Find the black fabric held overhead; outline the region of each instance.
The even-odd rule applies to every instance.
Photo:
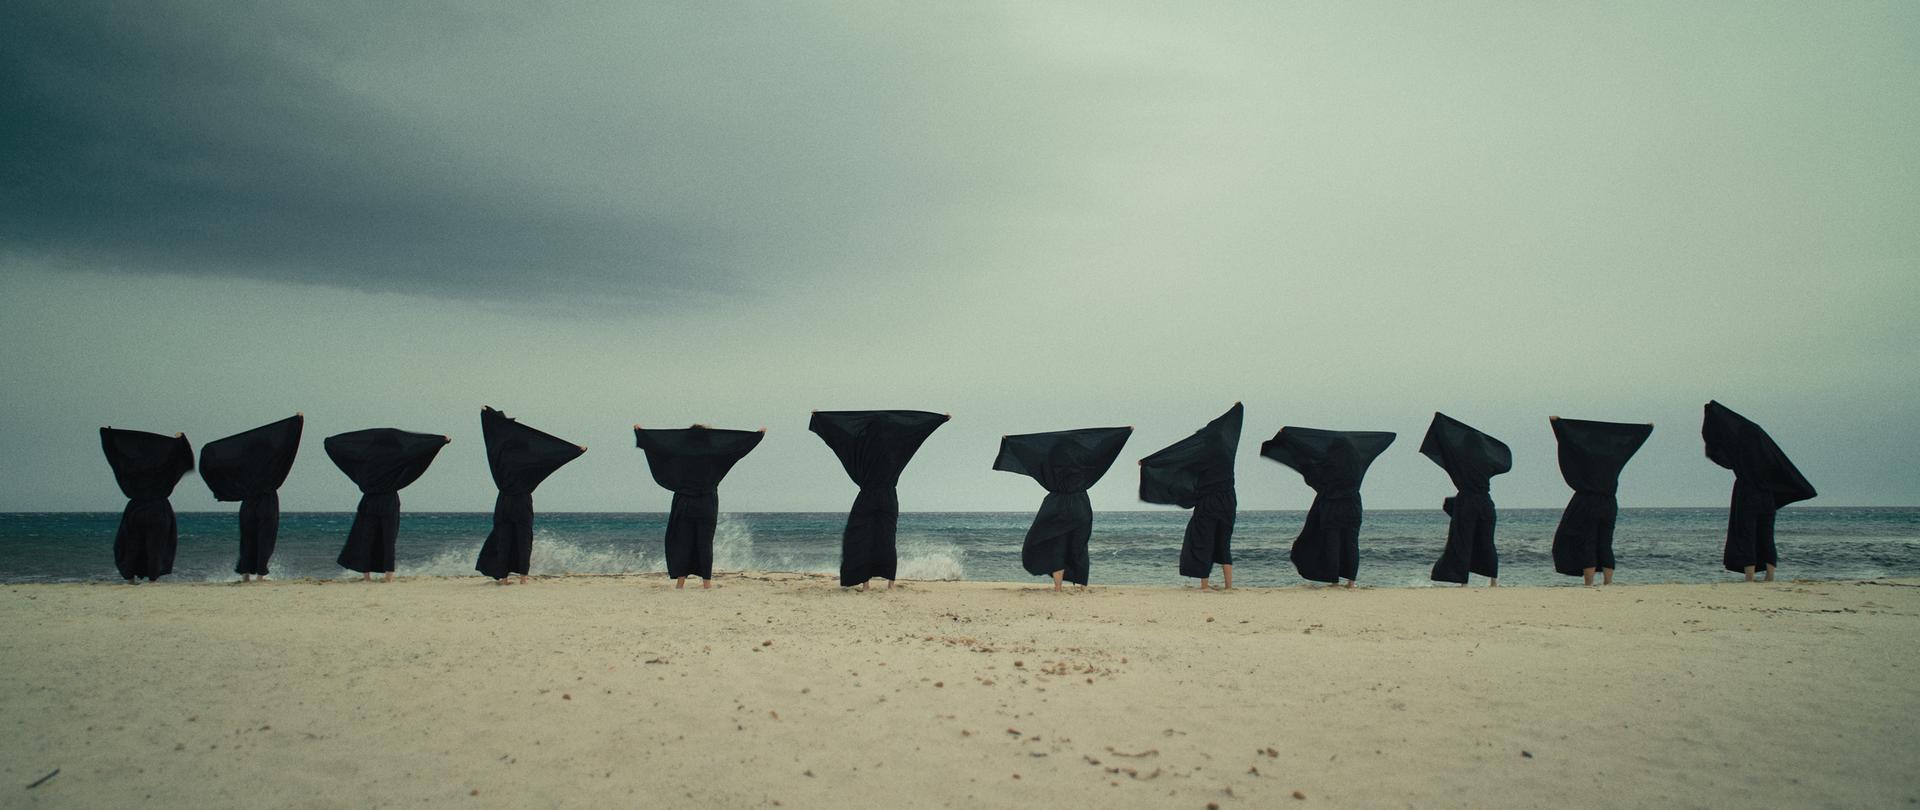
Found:
[[[117,528],[114,546],[115,565],[122,579],[146,578],[150,581],[171,573],[178,537],[175,515],[168,499],[181,477],[194,469],[194,455],[190,443],[183,437],[104,427],[100,429],[102,448],[122,492],[129,500]]]
[[[898,479],[918,449],[933,432],[950,419],[947,415],[907,410],[880,410],[872,411],[814,411],[808,429],[818,435],[836,455],[850,478],[859,488],[843,532],[840,583],[843,587],[858,585],[876,577],[894,581],[897,571]]]
[[[363,493],[345,544],[336,562],[346,569],[364,573],[393,572],[400,505],[398,492],[418,479],[429,467],[440,450],[451,440],[447,436],[403,431],[390,428],[376,428],[338,434],[326,438],[322,444],[331,461],[357,485]]]
[[[1048,491],[1023,542],[1022,559],[1025,571],[1043,577],[1064,570],[1064,580],[1084,586],[1090,582],[1090,556],[1088,548],[1092,525],[1092,507],[1087,491],[1109,470],[1132,432],[1132,427],[1109,427],[1004,436],[993,469],[1031,476]]]
[[[239,501],[239,553],[234,573],[263,576],[269,573],[269,563],[275,548],[279,523],[279,504],[277,490],[284,482],[295,460],[303,430],[304,418],[297,415],[208,443],[200,450],[200,475],[218,501]]]
[[[693,427],[684,429],[635,429],[636,445],[645,452],[651,475],[658,485],[674,493],[664,540],[668,577],[675,579],[691,576],[712,579],[712,544],[718,517],[717,487],[733,466],[761,442],[764,432]]]
[[[1245,409],[1237,402],[1229,410],[1189,436],[1140,460],[1140,499],[1150,503],[1174,505],[1194,510],[1186,527],[1179,559],[1179,573],[1184,577],[1208,578],[1215,564],[1232,565],[1231,538],[1237,515],[1234,469]]]
[[[1575,491],[1556,529],[1551,547],[1556,572],[1581,577],[1586,569],[1610,569],[1616,567],[1611,545],[1618,511],[1616,494],[1620,472],[1649,436],[1653,428],[1651,424],[1621,423],[1555,418],[1550,423],[1558,444],[1558,461],[1564,480]]]
[[[1358,536],[1362,520],[1361,485],[1370,463],[1394,441],[1396,433],[1373,431],[1338,431],[1285,426],[1270,440],[1262,444],[1261,455],[1295,469],[1316,492],[1301,532],[1290,549],[1290,558],[1302,578],[1330,584],[1343,577],[1351,581],[1357,579],[1359,551]]]
[[[1728,571],[1743,572],[1748,565],[1762,570],[1778,561],[1774,535],[1775,514],[1780,507],[1815,497],[1818,493],[1765,431],[1760,426],[1714,400],[1704,406],[1702,433],[1707,458],[1736,474],[1730,506],[1728,526],[1722,564]]]
[[[1498,577],[1498,559],[1494,536],[1496,520],[1494,504],[1490,496],[1490,478],[1512,470],[1512,452],[1505,443],[1442,413],[1436,411],[1419,451],[1445,471],[1457,489],[1456,495],[1443,501],[1442,508],[1450,517],[1446,546],[1430,573],[1430,580],[1465,584],[1470,573],[1492,578]]]
[[[502,579],[512,574],[526,575],[530,567],[534,515],[532,494],[539,484],[561,467],[582,455],[584,450],[579,446],[524,425],[489,407],[482,407],[481,424],[489,468],[498,492],[493,513],[493,526],[477,557],[475,569],[488,577]]]

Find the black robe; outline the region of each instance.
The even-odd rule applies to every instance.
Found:
[[[304,417],[297,415],[208,443],[200,450],[200,475],[218,501],[239,501],[239,552],[234,573],[266,576],[276,543],[280,512],[277,490],[284,482],[296,457],[303,428]]]
[[[417,433],[388,428],[377,428],[339,434],[325,438],[323,445],[329,457],[363,492],[348,536],[337,561],[343,568],[364,573],[385,573],[395,571],[395,548],[400,510],[399,491],[419,478],[450,439],[443,435]]]
[[[1302,529],[1291,548],[1290,557],[1298,573],[1305,579],[1327,583],[1357,579],[1359,551],[1358,537],[1362,519],[1361,485],[1370,463],[1394,441],[1395,433],[1371,431],[1337,431],[1287,426],[1261,447],[1261,455],[1295,469],[1316,493]]]
[[[899,510],[896,487],[903,470],[926,439],[950,417],[922,411],[814,411],[808,429],[821,437],[839,459],[848,475],[859,488],[843,532],[840,584],[846,588],[878,577],[893,581],[897,572],[896,534]]]
[[[1616,493],[1619,473],[1650,435],[1653,425],[1566,419],[1555,419],[1550,422],[1558,444],[1558,458],[1563,477],[1574,493],[1555,532],[1552,547],[1555,570],[1564,575],[1583,576],[1586,569],[1615,569],[1612,541],[1618,509]]]
[[[1089,584],[1092,509],[1087,490],[1099,480],[1113,464],[1132,432],[1132,427],[1109,427],[1004,436],[993,469],[1030,476],[1048,491],[1023,542],[1022,561],[1026,572],[1043,577],[1064,570],[1064,580],[1081,585]]]
[[[1505,443],[1436,411],[1419,451],[1447,472],[1457,490],[1456,496],[1443,500],[1442,508],[1451,517],[1445,548],[1430,572],[1430,580],[1465,584],[1470,573],[1492,578],[1498,577],[1498,560],[1494,537],[1496,519],[1494,505],[1490,495],[1490,478],[1512,470],[1512,453]]]
[[[1778,563],[1774,537],[1775,514],[1780,507],[1818,495],[1813,487],[1761,427],[1716,401],[1705,405],[1702,431],[1706,456],[1715,463],[1734,472],[1736,478],[1732,493],[1723,564],[1728,571],[1743,572],[1749,565],[1761,570]]]
[[[635,429],[636,445],[645,452],[651,475],[659,486],[674,492],[664,539],[667,576],[676,580],[690,575],[712,580],[713,553],[712,544],[718,517],[717,486],[739,460],[749,453],[765,437],[763,432],[698,427],[682,429]]]
[[[532,492],[548,476],[583,453],[581,447],[522,424],[489,407],[482,407],[481,422],[489,468],[498,492],[494,508],[492,529],[479,552],[475,567],[480,573],[495,579],[503,579],[511,574],[525,575],[529,572],[534,518]]]
[[[1243,422],[1243,404],[1237,403],[1225,413],[1191,435],[1140,460],[1140,499],[1150,503],[1174,505],[1194,510],[1187,524],[1179,557],[1179,574],[1185,577],[1208,578],[1215,564],[1232,565],[1230,541],[1237,516],[1234,468]]]
[[[129,501],[119,522],[114,545],[115,565],[122,579],[145,577],[150,581],[171,573],[178,540],[177,526],[169,498],[180,477],[194,469],[194,455],[190,443],[182,437],[103,427],[100,432],[103,451],[112,469],[117,484]]]

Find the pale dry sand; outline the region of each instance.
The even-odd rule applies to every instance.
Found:
[[[952,806],[1186,807],[1909,806],[1920,802],[1920,581],[1559,588],[1192,591],[1112,587],[1063,596],[1007,584],[912,583],[895,592],[848,593],[817,577],[725,576],[716,590],[673,592],[660,577],[570,577],[499,589],[476,578],[353,584],[7,586],[0,594],[0,806],[59,807]],[[57,767],[61,773],[36,789],[24,786]]]

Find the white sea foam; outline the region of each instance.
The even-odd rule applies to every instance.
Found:
[[[614,539],[604,534],[583,537],[536,526],[529,573],[537,575],[664,573],[664,552],[658,536]],[[777,542],[757,542],[749,521],[722,513],[717,523],[714,541],[714,568],[721,572],[760,571],[836,574],[839,568],[840,539],[837,534],[812,537],[786,537]],[[906,534],[899,538],[899,576],[905,580],[965,580],[964,551],[950,540],[934,536]],[[397,575],[409,577],[478,577],[474,565],[484,541],[474,538],[447,542],[424,560],[399,559]],[[275,572],[281,577],[317,577],[345,581],[361,579],[360,573],[335,567],[330,559],[315,570],[295,570],[291,560],[276,560]],[[238,580],[229,570],[178,571],[193,581],[214,583]]]
[[[729,514],[723,513],[718,516],[713,543],[713,566],[718,571],[769,570],[757,564],[753,534],[746,523]]]
[[[898,563],[897,574],[901,579],[931,581],[956,581],[965,579],[964,552],[951,542],[914,535],[900,539],[898,547]]]
[[[657,551],[649,555],[636,548],[575,543],[546,529],[536,527],[530,563],[530,573],[546,576],[573,574],[600,574],[654,572],[664,570],[664,565]],[[402,565],[399,573],[406,576],[477,576],[475,565],[482,543],[476,542],[461,547],[445,549],[425,562],[417,565]]]
[[[545,576],[580,574],[658,573],[665,571],[664,553],[658,540],[650,538],[631,545],[575,542],[544,528],[536,527],[530,564],[530,573]],[[758,570],[801,570],[756,557],[753,534],[745,522],[722,515],[717,523],[714,541],[715,569],[725,571]],[[400,574],[407,576],[477,576],[474,566],[482,543],[478,541],[459,547],[444,549],[423,563],[400,566]]]
[[[423,563],[416,565],[398,565],[398,574],[404,576],[474,576],[478,574],[474,567],[482,544],[477,541],[469,545],[464,545],[444,549]],[[536,535],[536,548],[538,548],[538,535]]]

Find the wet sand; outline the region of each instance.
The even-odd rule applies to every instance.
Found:
[[[0,588],[0,807],[700,806],[1154,807],[1908,806],[1920,800],[1920,581],[1494,589],[1243,589],[1228,593],[1109,587],[1061,595],[1003,583],[904,583],[897,592],[849,593],[816,576],[724,574],[713,591],[673,591],[661,577],[569,577],[498,589],[478,578],[402,580],[391,585],[303,581],[251,585],[19,585]]]

